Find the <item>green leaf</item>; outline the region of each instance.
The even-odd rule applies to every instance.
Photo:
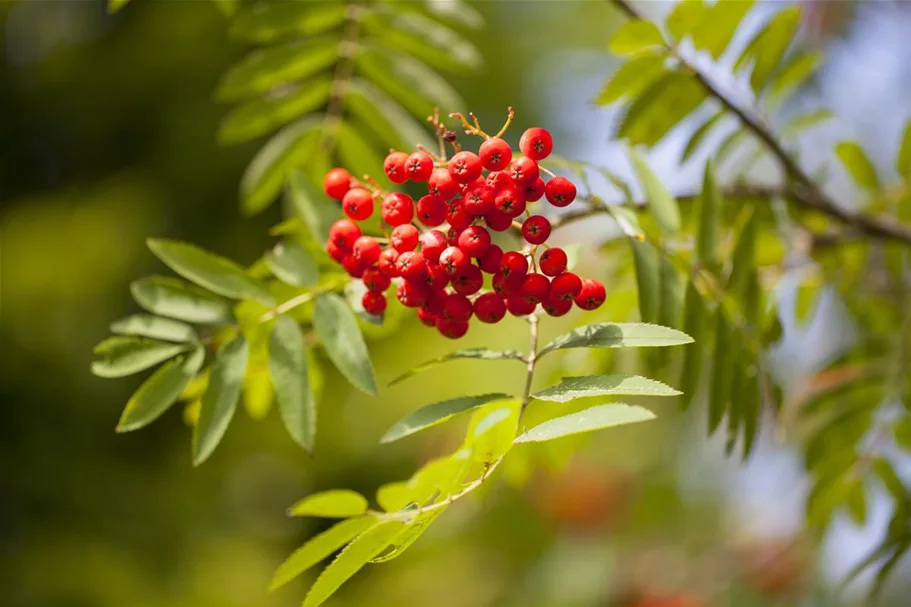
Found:
[[[113,14],[117,12],[123,8],[130,0],[107,0],[107,11],[109,14]]]
[[[327,294],[316,299],[313,320],[314,328],[329,357],[342,374],[357,388],[371,395],[377,395],[376,382],[368,351],[355,317],[342,298],[336,294]]]
[[[338,2],[287,2],[248,4],[235,16],[228,31],[232,37],[258,43],[269,43],[284,37],[297,35],[308,36],[315,36],[336,28],[345,21],[346,4]]]
[[[355,78],[349,83],[346,99],[346,109],[363,124],[369,125],[382,141],[392,148],[407,150],[419,144],[432,150],[437,143],[430,136],[425,126],[414,118],[396,102],[378,88],[363,79]]]
[[[389,550],[383,552],[376,557],[370,560],[371,563],[380,563],[389,561],[399,556],[412,545],[435,520],[446,510],[448,506],[443,506],[428,512],[420,512],[412,519],[407,522],[405,527],[393,540]]]
[[[747,216],[739,233],[733,255],[731,273],[727,282],[728,291],[741,295],[745,294],[750,277],[757,271],[756,250],[756,244],[759,232],[759,214],[755,211],[755,207],[751,204],[743,209]]]
[[[683,304],[680,279],[678,272],[669,258],[665,255],[661,255],[659,261],[660,303],[657,321],[661,325],[673,328],[679,328]]]
[[[706,89],[695,79],[688,74],[676,71],[668,71],[650,85],[639,95],[635,98],[621,118],[617,133],[618,138],[626,139],[632,144],[642,144],[650,148],[658,143],[673,129],[701,105],[707,96]]]
[[[705,16],[708,8],[705,4],[704,0],[681,0],[675,4],[673,8],[666,18],[665,25],[672,37],[679,42],[683,40],[686,35],[692,35]]]
[[[237,299],[253,299],[267,306],[275,305],[275,300],[264,285],[252,277],[238,264],[192,245],[180,242],[160,239],[148,239],[148,245],[151,251],[164,263],[181,276],[217,294]]]
[[[616,426],[650,420],[656,418],[653,413],[641,407],[628,405],[620,403],[613,403],[593,407],[571,414],[549,420],[532,428],[515,439],[515,443],[548,441],[575,434],[593,431]]]
[[[702,191],[700,198],[696,242],[696,252],[695,259],[699,266],[707,268],[712,271],[716,271],[720,264],[719,235],[721,208],[723,200],[721,190],[716,180],[711,160],[707,160],[705,168]]]
[[[144,427],[162,415],[177,399],[201,368],[205,355],[202,347],[197,347],[194,351],[182,357],[170,361],[163,365],[141,385],[129,400],[122,414],[117,427],[117,432],[128,432]]]
[[[309,591],[303,603],[303,607],[317,607],[322,604],[345,582],[370,561],[386,549],[393,540],[403,529],[404,523],[397,521],[384,521],[376,524],[349,544],[320,575]]]
[[[276,571],[270,585],[270,590],[274,591],[300,575],[308,569],[318,564],[352,540],[375,525],[377,521],[372,517],[365,516],[346,520],[315,536],[295,551]]]
[[[865,524],[867,517],[867,503],[865,489],[862,478],[851,483],[847,495],[846,503],[848,512],[852,520],[856,525],[861,526]]]
[[[197,340],[197,335],[193,327],[182,322],[146,314],[136,314],[121,319],[111,323],[110,329],[113,333],[123,335],[131,335],[176,342],[189,342]]]
[[[734,71],[739,71],[752,63],[753,67],[750,81],[753,90],[759,93],[769,81],[785,54],[799,26],[801,10],[797,5],[785,9],[778,13],[769,22],[751,41],[745,48],[735,64]]]
[[[316,263],[303,247],[291,241],[277,244],[266,258],[270,271],[279,279],[287,284],[298,287],[310,287],[317,283],[319,276],[319,271]]]
[[[384,49],[366,43],[356,59],[356,70],[365,77],[382,89],[414,115],[422,118],[430,115],[434,107],[447,108],[454,111],[465,106],[459,94],[446,80],[426,65],[408,55]]]
[[[719,59],[725,51],[736,33],[742,20],[752,7],[754,0],[719,0],[704,9],[698,22],[690,33],[695,47],[700,50],[708,51],[715,60]]]
[[[688,344],[693,341],[691,337],[679,331],[662,326],[644,323],[599,323],[580,327],[557,338],[539,351],[538,357],[559,349],[586,347],[662,347]]]
[[[830,110],[826,109],[817,109],[805,114],[799,115],[788,122],[782,129],[782,137],[789,138],[795,136],[806,129],[824,122],[834,117],[834,113]]]
[[[469,425],[463,447],[469,450],[472,461],[482,467],[477,471],[479,475],[484,473],[492,463],[503,457],[511,448],[516,437],[521,409],[521,402],[517,399],[496,401],[478,409],[473,415]]]
[[[312,452],[315,438],[317,416],[316,405],[308,370],[307,351],[300,328],[294,320],[287,316],[282,315],[277,317],[269,339],[269,369],[284,424],[292,438],[308,452]]]
[[[713,156],[717,159],[716,165],[720,166],[732,156],[733,156],[737,148],[745,139],[747,134],[745,130],[739,128],[727,134],[722,141]]]
[[[907,180],[911,180],[911,119],[909,119],[906,125],[899,152],[896,159],[896,169],[899,175],[904,177]]]
[[[377,169],[383,165],[383,157],[367,141],[362,134],[365,129],[357,128],[348,122],[341,122],[338,127],[336,135],[338,152],[344,166],[348,167],[353,175],[360,175],[376,173]]]
[[[607,205],[606,208],[611,217],[617,222],[618,226],[624,234],[632,239],[641,241],[646,237],[640,225],[635,212],[631,209],[627,207],[618,205]]]
[[[748,379],[746,386],[743,391],[743,401],[742,405],[743,413],[743,435],[744,439],[743,450],[743,459],[746,460],[749,456],[755,443],[756,438],[759,430],[759,425],[761,414],[761,403],[762,396],[758,374],[752,374]]]
[[[496,393],[492,393],[475,396],[467,396],[435,403],[424,407],[413,412],[393,425],[380,439],[380,443],[389,443],[442,423],[463,412],[471,410],[494,401],[510,398],[508,394]]]
[[[219,350],[210,371],[206,391],[203,396],[198,420],[194,427],[193,440],[193,457],[194,465],[198,466],[210,456],[222,439],[234,415],[244,379],[249,352],[248,344],[244,336],[240,335],[222,346]]]
[[[608,105],[625,98],[635,98],[648,86],[654,82],[664,71],[664,65],[666,58],[666,53],[653,54],[649,53],[634,57],[622,65],[605,84],[595,99],[596,105]]]
[[[367,512],[369,505],[365,497],[355,491],[343,489],[320,492],[306,497],[299,501],[288,509],[288,516],[308,516],[332,518],[346,518],[363,515]]]
[[[651,169],[645,158],[635,148],[630,148],[628,152],[634,170],[643,189],[649,210],[662,228],[668,232],[676,232],[680,230],[681,221],[679,208],[676,200],[665,187]]]
[[[634,54],[647,49],[665,46],[666,42],[657,26],[650,21],[643,19],[637,19],[624,22],[613,36],[608,47],[613,54],[626,55]]]
[[[838,158],[857,184],[863,188],[870,190],[875,190],[879,189],[880,183],[875,169],[872,163],[860,145],[852,141],[841,141],[836,146],[835,151]]]
[[[435,20],[430,19],[420,13],[384,11],[373,13],[362,21],[363,28],[375,41],[391,49],[417,57],[429,65],[455,74],[468,75],[483,65],[483,59],[479,51],[459,34]]]
[[[455,23],[469,29],[481,29],[484,25],[484,19],[480,12],[469,3],[461,0],[430,0],[421,4],[399,3],[399,8],[418,5],[420,10],[425,10],[442,22]]]
[[[681,390],[684,396],[681,402],[681,408],[686,409],[692,402],[698,390],[705,348],[702,343],[706,332],[706,318],[707,314],[703,300],[695,285],[689,280],[686,288],[684,306],[684,332],[692,337],[697,345],[686,349],[684,355],[684,359],[680,382]]]
[[[328,241],[329,232],[333,223],[342,216],[338,208],[327,200],[325,196],[310,182],[304,174],[299,171],[295,171],[290,174],[289,185],[289,191],[292,204],[295,210],[308,227],[312,235],[321,247]]]
[[[688,141],[681,158],[681,164],[686,163],[699,147],[702,143],[714,125],[727,114],[724,110],[720,110],[700,126],[692,135]]]
[[[899,446],[907,450],[911,450],[911,417],[903,417],[894,424],[893,429],[895,439]]]
[[[329,99],[331,84],[329,77],[321,77],[290,88],[278,94],[252,100],[236,107],[226,116],[219,127],[218,139],[221,144],[237,143],[251,140],[267,134],[297,119],[323,107]]]
[[[177,344],[139,337],[127,336],[115,336],[105,340],[95,347],[94,353],[104,358],[99,361],[93,361],[91,365],[92,373],[100,377],[109,378],[123,377],[142,371],[169,359],[191,348],[190,344]]]
[[[481,347],[475,348],[457,350],[412,368],[403,374],[390,381],[388,385],[391,386],[401,382],[419,373],[429,369],[437,365],[450,361],[460,359],[497,360],[514,360],[523,361],[523,356],[520,352],[511,350],[507,351],[492,351],[486,348]]]
[[[822,60],[822,54],[818,52],[797,53],[793,58],[774,79],[770,88],[770,100],[782,99],[788,95],[795,89],[804,83],[809,76],[817,69]]]
[[[655,396],[669,396],[680,395],[678,391],[658,381],[635,375],[600,375],[596,376],[566,377],[559,384],[533,395],[534,399],[564,403],[579,398],[614,395]]]
[[[640,316],[643,322],[657,323],[660,303],[659,253],[651,243],[630,238],[629,242],[632,250],[635,268]]]
[[[891,496],[898,500],[904,500],[907,496],[907,490],[903,482],[897,475],[891,462],[884,458],[878,457],[874,459],[872,466],[874,470]]]
[[[133,282],[130,287],[131,293],[138,304],[152,313],[193,323],[206,324],[226,324],[234,321],[231,302],[176,278],[151,276]]]
[[[715,318],[715,342],[713,351],[712,372],[709,396],[709,434],[713,434],[723,419],[731,393],[733,370],[733,361],[731,353],[734,349],[733,341],[735,337],[722,309],[718,308]]]

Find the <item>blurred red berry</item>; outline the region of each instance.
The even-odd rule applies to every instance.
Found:
[[[546,299],[550,291],[550,281],[544,275],[536,273],[529,273],[524,279],[518,293],[520,296],[533,303],[540,303]]]
[[[450,246],[441,253],[439,261],[445,272],[451,276],[455,276],[464,271],[470,262],[468,256],[459,248],[455,246]]]
[[[353,254],[359,261],[363,265],[365,269],[370,267],[378,261],[381,251],[380,245],[374,237],[370,236],[362,236],[355,241],[352,248]]]
[[[472,314],[472,302],[464,295],[454,293],[448,295],[443,305],[443,317],[449,320],[458,321],[465,321],[469,320]]]
[[[453,321],[443,318],[436,319],[436,327],[441,334],[448,338],[455,339],[463,337],[467,332],[470,324],[466,321]]]
[[[362,234],[358,225],[353,221],[349,219],[340,219],[331,226],[329,234],[329,240],[335,244],[340,249],[346,251],[350,251],[354,243]]]
[[[572,203],[576,196],[576,186],[568,179],[561,176],[557,176],[548,181],[545,187],[545,195],[547,199],[553,206],[560,207],[565,207]]]
[[[485,228],[478,226],[470,226],[460,233],[458,241],[458,246],[464,253],[470,257],[475,258],[481,257],[487,250],[491,243],[491,237],[489,232]]]
[[[445,234],[439,230],[431,230],[421,236],[421,250],[426,260],[430,262],[438,262],[441,254],[448,245]]]
[[[473,304],[473,314],[482,322],[492,324],[501,321],[506,313],[506,304],[502,298],[496,293],[485,293],[477,298]]]
[[[382,315],[386,308],[387,304],[386,298],[381,292],[367,291],[362,298],[362,305],[365,311],[370,314],[375,316]]]
[[[365,268],[361,261],[354,254],[347,254],[342,260],[341,265],[349,275],[355,278],[359,278],[363,275]]]
[[[428,227],[435,227],[440,225],[445,221],[446,217],[447,206],[444,200],[438,196],[434,195],[426,195],[418,200],[417,205],[417,214],[418,220]]]
[[[511,295],[506,300],[506,305],[508,310],[512,315],[517,317],[526,316],[533,313],[536,307],[535,303],[529,301],[525,298],[518,295]]]
[[[549,316],[556,317],[562,316],[568,313],[572,307],[573,303],[572,299],[562,299],[555,297],[552,292],[542,304],[542,307]]]
[[[406,169],[406,162],[408,159],[408,154],[404,152],[392,152],[385,158],[383,166],[384,171],[390,181],[396,184],[404,184],[408,179],[408,175]]]
[[[403,224],[394,228],[390,235],[390,244],[399,252],[413,251],[416,247],[418,243],[420,235],[417,228],[410,224]]]
[[[586,310],[594,310],[600,307],[604,302],[606,298],[606,293],[604,285],[597,280],[587,279],[582,280],[582,288],[579,294],[574,301],[579,308]]]
[[[442,289],[438,290],[431,290],[430,294],[426,301],[422,306],[423,308],[435,317],[440,317],[443,313],[443,307],[448,296],[445,290]]]
[[[397,298],[404,306],[414,308],[422,306],[430,297],[431,291],[423,282],[417,282],[405,280],[397,287],[396,294]]]
[[[345,168],[334,168],[325,175],[323,184],[325,193],[331,198],[337,200],[341,200],[350,188],[351,175]]]
[[[446,200],[458,194],[459,190],[459,185],[452,177],[447,169],[441,167],[433,170],[428,182],[428,192],[432,195],[438,196],[444,200]]]
[[[341,263],[345,256],[349,255],[351,248],[343,249],[338,246],[335,241],[330,239],[327,243],[326,250],[330,257],[337,262]]]
[[[522,153],[529,158],[536,161],[544,159],[551,153],[553,145],[551,135],[547,130],[538,127],[534,127],[526,130],[520,138],[519,147]]]
[[[513,161],[510,168],[510,175],[518,184],[526,184],[533,183],[539,178],[539,168],[536,162],[530,158],[526,157],[520,157]]]
[[[481,176],[482,170],[482,166],[481,161],[477,154],[467,151],[462,151],[457,153],[450,159],[448,167],[449,173],[453,180],[461,184],[466,184],[471,182]]]
[[[549,238],[551,231],[551,224],[544,216],[538,215],[534,215],[525,220],[522,226],[522,232],[525,240],[531,244],[538,245],[542,244]]]
[[[571,272],[565,272],[552,279],[550,290],[551,296],[555,298],[571,302],[579,295],[582,289],[583,283],[579,276]]]
[[[489,274],[496,274],[500,269],[500,264],[503,256],[503,252],[501,247],[492,243],[485,253],[478,259],[478,263],[481,270]]]
[[[383,292],[391,285],[391,278],[377,269],[368,269],[363,272],[362,281],[368,290],[376,292]]]
[[[427,152],[417,151],[408,156],[404,165],[406,174],[410,180],[420,182],[427,181],[431,175],[433,170],[433,160]]]
[[[390,226],[395,227],[412,222],[414,215],[414,203],[412,198],[406,194],[397,192],[393,192],[384,199],[382,205],[382,218]]]
[[[484,168],[490,171],[499,171],[507,167],[512,159],[512,151],[510,145],[505,141],[499,138],[491,138],[486,140],[480,145],[479,152],[480,159]]]
[[[565,271],[568,261],[567,255],[563,249],[557,247],[553,247],[546,250],[541,256],[539,260],[539,265],[543,274],[553,277],[558,275]]]
[[[422,307],[417,310],[417,315],[420,321],[426,326],[431,327],[435,327],[436,322],[438,315],[429,312],[426,308]]]
[[[509,215],[498,210],[494,210],[483,217],[488,228],[496,232],[503,232],[509,229],[512,225],[513,218]]]
[[[355,188],[348,191],[344,196],[342,200],[342,208],[346,215],[352,219],[358,221],[362,221],[367,219],[373,214],[374,208],[373,198],[370,192],[362,188]]]

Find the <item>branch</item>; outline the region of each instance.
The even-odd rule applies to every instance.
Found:
[[[789,180],[789,198],[804,207],[815,210],[851,227],[857,232],[870,236],[895,240],[911,245],[911,227],[887,217],[874,216],[842,208],[829,198],[808,174],[802,169],[794,158],[786,151],[767,125],[758,117],[738,105],[724,94],[699,68],[681,56],[674,45],[665,42],[666,48],[703,87],[708,95],[719,101],[726,109],[737,117],[744,128],[753,133],[779,162]],[[628,0],[612,0],[613,4],[631,19],[646,19]]]
[[[333,136],[340,122],[344,108],[345,97],[354,69],[354,57],[357,51],[357,41],[360,31],[360,23],[363,13],[363,8],[354,2],[347,6],[345,18],[346,22],[339,48],[339,54],[340,60],[336,67],[330,87],[330,97],[327,105],[326,114],[323,126],[323,137],[320,146],[326,151],[330,151],[333,144]]]

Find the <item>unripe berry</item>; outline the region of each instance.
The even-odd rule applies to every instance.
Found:
[[[524,184],[523,194],[527,202],[534,202],[540,200],[545,193],[546,187],[544,180],[539,176],[533,183],[528,184]]]
[[[483,287],[483,276],[481,270],[476,265],[469,264],[464,271],[452,278],[452,286],[457,293],[467,296],[478,292]]]
[[[447,206],[444,200],[438,196],[432,195],[427,195],[419,199],[417,206],[417,214],[418,220],[428,227],[435,227],[441,225],[446,219]]]
[[[400,254],[396,262],[396,268],[400,276],[406,280],[415,282],[423,280],[427,273],[426,263],[423,254],[419,252],[410,251]]]
[[[539,178],[539,167],[535,161],[528,157],[521,157],[514,160],[509,169],[510,175],[517,183],[522,184],[534,183]]]
[[[484,254],[478,259],[478,263],[481,270],[489,274],[499,273],[501,261],[503,256],[503,252],[501,247],[492,243],[491,245]]]
[[[449,173],[448,169],[440,167],[433,170],[428,182],[428,192],[432,195],[438,196],[445,201],[459,193],[459,184],[455,181]]]
[[[408,158],[408,154],[403,152],[392,152],[385,158],[383,167],[385,173],[391,182],[398,184],[404,183],[408,180],[408,176],[405,165]]]
[[[462,151],[457,153],[450,159],[448,167],[449,173],[455,182],[462,184],[466,184],[471,182],[481,176],[482,170],[482,166],[480,158],[474,153],[467,151]]]
[[[500,263],[500,271],[506,278],[523,277],[527,274],[529,266],[528,260],[523,254],[516,251],[510,251],[503,254]]]
[[[583,282],[579,276],[571,272],[565,272],[551,280],[550,293],[553,298],[560,299],[571,302],[580,294],[583,286]]]
[[[490,171],[500,171],[508,166],[512,158],[512,151],[510,145],[500,138],[491,138],[486,140],[480,145],[479,154],[483,167]]]
[[[358,225],[353,221],[349,219],[340,219],[331,226],[328,239],[340,249],[344,251],[350,251],[355,241],[363,235]]]
[[[373,214],[374,208],[373,198],[370,192],[362,188],[355,188],[348,191],[344,196],[342,200],[342,208],[348,217],[356,221],[362,221],[367,219]]]
[[[485,228],[478,226],[470,226],[461,232],[458,239],[458,246],[464,253],[470,257],[475,258],[481,257],[487,250],[491,243],[491,238],[490,234]]]
[[[508,310],[512,315],[517,317],[526,316],[533,313],[537,305],[518,295],[514,295],[506,298],[506,305]]]
[[[470,262],[468,256],[459,248],[455,246],[450,246],[444,250],[440,256],[440,264],[443,268],[444,272],[451,276],[455,276],[465,271]]]
[[[395,227],[412,222],[414,215],[414,203],[412,198],[406,194],[397,192],[393,192],[387,196],[383,201],[381,211],[383,220],[390,226]]]
[[[544,275],[536,273],[531,273],[525,277],[519,290],[519,295],[532,303],[540,303],[546,299],[550,291],[550,281]]]
[[[399,256],[399,252],[390,247],[382,251],[378,260],[378,270],[388,277],[393,278],[399,276],[398,270],[396,266],[396,262]]]
[[[509,215],[497,210],[495,210],[484,216],[486,225],[492,230],[496,232],[503,232],[507,230],[511,227],[513,218]]]
[[[408,156],[405,162],[405,171],[409,179],[419,182],[427,181],[431,175],[433,170],[433,160],[427,152],[417,151]]]
[[[545,186],[545,194],[547,199],[553,206],[560,207],[565,207],[572,203],[576,196],[576,186],[568,179],[562,176],[553,177]]]
[[[430,297],[431,291],[424,283],[405,280],[397,288],[396,295],[398,300],[406,307],[417,308],[423,305]]]
[[[348,254],[342,260],[341,265],[349,275],[355,278],[360,278],[363,274],[365,270],[365,266],[361,263],[360,259],[353,254]]]
[[[568,313],[572,307],[573,303],[571,299],[569,300],[557,298],[551,294],[546,301],[542,302],[542,306],[548,315],[554,317],[559,317]]]
[[[467,332],[470,324],[466,321],[453,321],[442,318],[436,319],[436,327],[443,336],[453,339],[457,339],[463,337]]]
[[[417,312],[417,315],[420,321],[426,326],[431,327],[435,327],[438,315],[432,313],[428,311],[425,307],[420,307]]]
[[[391,285],[391,278],[377,269],[368,269],[363,272],[362,281],[368,290],[376,292],[383,292]]]
[[[472,184],[465,192],[464,201],[464,208],[472,215],[476,217],[485,215],[494,209],[494,201],[495,193],[493,189],[487,186],[485,182],[481,181]]]
[[[413,251],[416,247],[418,243],[420,235],[418,230],[412,224],[403,224],[394,228],[390,235],[390,244],[399,252]]]
[[[331,198],[341,201],[345,194],[349,191],[351,178],[350,174],[345,168],[334,168],[325,175],[323,184],[325,193]]]
[[[371,236],[362,236],[355,241],[352,248],[353,254],[365,269],[370,267],[378,261],[381,251],[381,247],[375,238]]]
[[[522,226],[522,232],[526,241],[534,245],[539,245],[544,243],[549,237],[551,233],[551,224],[546,218],[540,215],[534,215],[525,220]]]
[[[503,319],[506,313],[506,304],[502,298],[496,293],[485,293],[477,298],[473,304],[473,314],[482,322],[490,324],[496,323]]]
[[[387,306],[387,301],[385,296],[381,293],[372,291],[368,291],[363,295],[361,303],[365,311],[369,314],[377,316],[382,315]]]
[[[462,295],[453,293],[448,295],[443,305],[443,317],[449,320],[458,321],[465,321],[469,320],[472,314],[472,303],[468,298]]]
[[[538,127],[534,127],[526,130],[520,138],[519,147],[522,153],[526,156],[536,161],[544,159],[551,153],[553,145],[551,135],[547,130]]]
[[[575,302],[578,307],[585,310],[594,310],[600,307],[604,302],[606,298],[606,293],[604,285],[597,280],[587,279],[582,280],[582,288],[579,294],[575,299]]]
[[[426,260],[435,263],[439,261],[440,255],[448,245],[446,237],[444,233],[438,230],[431,230],[421,236],[421,250]]]
[[[557,276],[566,270],[568,259],[567,255],[563,249],[557,247],[553,247],[546,250],[541,256],[539,260],[539,265],[543,274],[553,277]]]
[[[519,194],[517,188],[504,188],[497,193],[494,200],[495,208],[511,218],[517,217],[525,211],[526,207],[526,202]]]
[[[503,297],[508,297],[518,294],[524,279],[524,275],[515,275],[508,277],[501,273],[499,273],[493,276],[492,285],[495,293]]]

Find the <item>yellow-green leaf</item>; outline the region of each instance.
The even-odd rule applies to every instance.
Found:
[[[658,27],[650,21],[643,19],[625,21],[614,35],[609,44],[609,50],[613,53],[620,55],[630,55],[651,48],[665,46],[665,41]]]
[[[903,176],[907,180],[911,180],[911,119],[909,119],[906,125],[899,152],[896,159],[896,169],[899,175]]]
[[[569,377],[564,377],[560,384],[534,394],[534,398],[540,400],[564,403],[579,398],[614,395],[651,396],[673,396],[681,393],[658,381],[635,375],[612,374],[608,375]]]
[[[679,331],[662,326],[644,323],[599,323],[580,327],[560,336],[539,351],[539,357],[559,349],[587,347],[608,347],[612,348],[633,347],[662,347],[688,344],[693,341],[691,337]]]
[[[109,378],[124,377],[144,370],[170,359],[191,348],[191,344],[178,344],[160,341],[153,339],[131,336],[114,336],[103,341],[95,347],[94,353],[102,357],[102,360],[92,362],[91,367],[92,373],[100,377]]]
[[[420,431],[440,424],[463,412],[475,409],[493,401],[509,398],[509,395],[501,393],[492,393],[475,396],[469,396],[438,402],[424,407],[413,412],[393,425],[380,439],[381,444],[395,441]]]
[[[679,207],[676,200],[655,174],[642,154],[634,148],[629,148],[628,152],[635,173],[643,189],[649,210],[663,229],[668,232],[675,232],[679,231],[681,223]]]
[[[734,70],[738,71],[752,64],[751,83],[753,90],[759,93],[765,86],[780,63],[790,45],[800,23],[801,10],[797,5],[785,9],[775,15],[761,31],[751,40],[735,63]]]
[[[618,69],[605,84],[595,99],[596,105],[607,105],[625,98],[634,98],[657,79],[663,71],[666,57],[664,53],[653,54],[649,53],[634,57],[622,65]]]
[[[308,516],[332,518],[346,518],[363,515],[367,512],[369,505],[365,497],[355,491],[343,489],[320,492],[303,498],[288,509],[288,515],[293,516]]]
[[[877,190],[880,184],[875,168],[867,155],[858,143],[851,141],[842,141],[837,144],[835,150],[837,156],[845,168],[860,187],[870,190]]]
[[[571,414],[549,420],[532,428],[515,439],[516,443],[548,441],[575,434],[589,432],[616,426],[650,420],[656,418],[653,413],[641,407],[628,405],[620,403],[613,403],[593,407]]]
[[[629,242],[632,249],[635,269],[640,316],[643,322],[657,323],[661,301],[659,259],[659,253],[651,243],[630,238]]]

